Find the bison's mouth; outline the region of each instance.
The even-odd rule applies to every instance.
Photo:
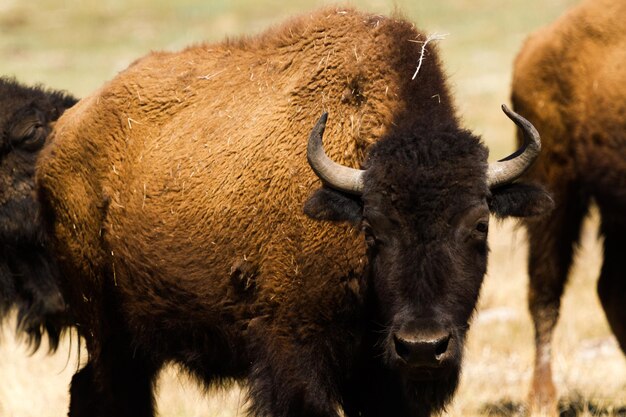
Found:
[[[435,367],[429,367],[425,366],[417,367],[406,367],[401,370],[407,380],[418,381],[429,381],[442,379],[446,379],[452,373],[456,371],[459,368],[453,364],[448,364]]]
[[[447,361],[435,366],[423,365],[416,366],[414,365],[410,365],[403,361],[396,361],[394,368],[401,373],[406,380],[417,381],[430,381],[443,379],[447,379],[452,374],[459,371],[459,363],[452,360],[447,360]]]

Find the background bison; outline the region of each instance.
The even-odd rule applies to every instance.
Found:
[[[49,243],[41,227],[40,205],[36,197],[34,180],[35,162],[40,150],[45,144],[52,125],[66,109],[72,106],[77,100],[66,93],[35,87],[26,87],[9,78],[0,78],[0,325],[4,321],[12,308],[16,308],[18,331],[24,332],[34,349],[38,348],[44,331],[50,337],[50,349],[56,348],[63,323],[65,305],[58,288],[58,273],[55,262],[47,257],[46,247]]]
[[[37,182],[53,258],[59,260],[61,282],[73,324],[88,346],[89,362],[72,378],[70,416],[153,416],[153,385],[156,374],[166,362],[177,362],[209,387],[226,379],[248,379],[251,414],[262,416],[336,416],[340,407],[349,415],[427,416],[442,409],[457,386],[464,341],[486,268],[489,211],[501,217],[540,215],[552,202],[541,188],[512,182],[526,170],[540,150],[539,135],[529,123],[505,109],[527,138],[522,150],[504,161],[487,164],[487,151],[476,136],[459,126],[433,46],[415,79],[410,78],[422,47],[414,40],[425,39],[409,22],[343,9],[324,9],[253,38],[188,48],[178,53],[153,53],[141,59],[64,115],[55,127],[52,143],[44,150],[37,164]],[[311,167],[325,183],[321,189],[305,162],[304,152],[311,122],[323,109],[338,116],[327,132],[329,158],[320,145],[326,117],[320,119],[309,139],[308,156]]]
[[[526,222],[530,247],[529,266],[530,282],[529,305],[535,326],[536,354],[530,402],[532,408],[556,414],[557,398],[552,378],[552,334],[558,318],[561,297],[568,277],[575,247],[579,239],[582,221],[592,201],[597,203],[602,218],[600,231],[604,241],[604,261],[598,283],[598,293],[608,321],[622,348],[626,352],[626,222],[626,71],[626,30],[623,23],[626,19],[626,3],[618,1],[593,1],[584,2],[549,26],[530,36],[516,60],[512,99],[515,108],[532,121],[542,134],[544,149],[538,163],[528,174],[528,178],[545,184],[554,194],[556,208],[550,216]]]

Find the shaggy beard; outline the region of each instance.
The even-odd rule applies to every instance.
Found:
[[[450,402],[458,386],[460,378],[460,366],[456,366],[444,375],[436,379],[424,380],[411,380],[405,376],[403,383],[406,397],[409,403],[413,405],[416,409],[414,414],[420,416],[427,416],[434,412],[437,413],[445,410],[446,405]]]

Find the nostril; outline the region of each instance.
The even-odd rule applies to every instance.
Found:
[[[394,344],[396,352],[398,356],[404,359],[407,359],[410,355],[411,351],[410,347],[406,342],[394,335]]]
[[[435,350],[435,356],[437,360],[441,360],[448,349],[450,339],[450,335],[448,335],[436,341]]]

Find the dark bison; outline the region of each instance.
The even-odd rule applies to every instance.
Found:
[[[626,32],[623,25],[626,20],[626,2],[611,0],[589,0],[576,7],[552,24],[530,36],[516,60],[512,97],[514,108],[530,120],[542,133],[544,151],[526,178],[545,184],[553,194],[556,206],[551,215],[526,222],[530,243],[529,266],[530,283],[529,305],[535,327],[536,352],[534,373],[530,397],[530,408],[556,413],[557,397],[551,374],[551,337],[558,318],[560,301],[572,261],[573,250],[579,238],[581,224],[592,199],[598,204],[602,220],[600,231],[604,239],[604,260],[598,285],[598,293],[608,321],[622,348],[626,352],[626,211],[626,70]]]
[[[45,148],[37,164],[37,185],[51,247],[50,258],[59,260],[62,287],[74,325],[86,341],[90,360],[72,379],[70,416],[152,416],[154,378],[164,363],[176,362],[209,387],[243,379],[248,381],[250,414],[260,416],[338,416],[341,408],[347,416],[427,416],[444,406],[457,385],[465,335],[477,300],[487,261],[487,234],[490,211],[501,217],[536,215],[550,207],[551,199],[540,187],[511,182],[527,168],[540,148],[535,128],[513,112],[506,112],[523,130],[528,143],[508,160],[489,164],[481,140],[459,125],[435,50],[428,44],[420,71],[412,81],[425,37],[408,22],[349,10],[327,9],[291,21],[256,37],[192,47],[176,53],[153,53],[139,60],[98,91],[78,103],[57,122],[51,144]],[[322,111],[330,112],[324,152],[321,142],[326,125],[326,115],[310,130]]]
[[[17,309],[18,330],[26,334],[34,350],[39,346],[43,334],[47,332],[50,342],[50,348],[54,350],[57,345],[60,331],[64,324],[62,320],[65,306],[58,287],[57,267],[47,255],[47,237],[41,228],[40,206],[36,197],[34,176],[36,159],[48,136],[54,123],[65,110],[77,101],[67,93],[36,87],[27,87],[10,78],[0,77],[0,325],[13,307]]]

